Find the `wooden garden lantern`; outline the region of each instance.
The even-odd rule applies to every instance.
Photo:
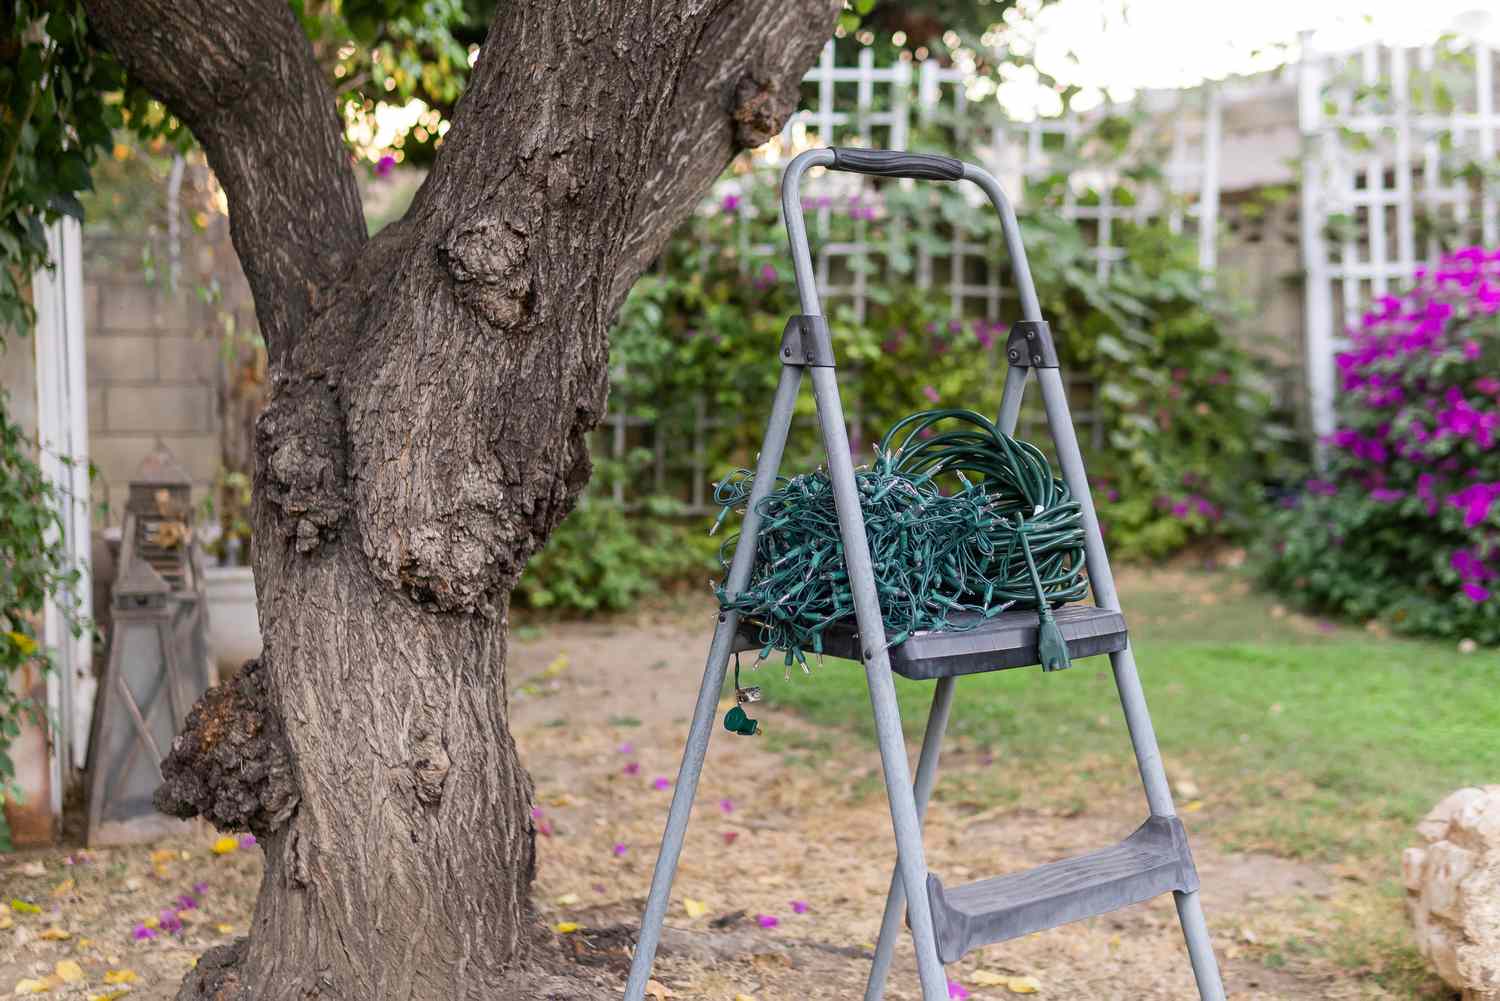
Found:
[[[155,813],[151,798],[161,779],[160,765],[194,702],[213,682],[207,648],[201,555],[192,538],[190,480],[162,445],[142,465],[129,490],[117,577],[113,589],[110,652],[94,722],[87,834],[89,846],[127,843],[153,839],[181,828],[182,822]]]

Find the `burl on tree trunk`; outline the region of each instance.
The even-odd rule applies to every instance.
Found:
[[[605,411],[608,324],[627,290],[736,150],[764,141],[793,110],[800,78],[830,31],[838,0],[727,0],[502,4],[435,165],[405,218],[368,240],[333,99],[291,10],[280,0],[87,0],[92,23],[132,75],[192,128],[229,197],[232,230],[271,356],[271,398],[258,424],[253,554],[265,651],[231,683],[201,700],[165,765],[160,808],[255,833],[265,853],[264,878],[249,937],[205,955],[180,996],[246,999],[439,999],[574,996],[524,978],[534,857],[530,783],[508,729],[505,671],[507,598],[527,560],[570,509],[591,472],[585,438]]]

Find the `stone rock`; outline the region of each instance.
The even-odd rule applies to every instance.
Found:
[[[1408,908],[1414,924],[1418,948],[1448,985],[1461,992],[1464,1001],[1500,1001],[1500,785],[1461,789],[1442,800],[1416,827],[1422,843],[1405,850],[1402,861]]]

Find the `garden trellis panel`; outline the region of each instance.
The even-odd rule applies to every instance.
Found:
[[[743,161],[742,183],[774,186],[782,163],[800,149],[822,144],[905,149],[922,130],[948,129],[959,142],[975,146],[978,160],[993,171],[1014,201],[1023,204],[1028,185],[1064,169],[1070,174],[1054,212],[1079,225],[1089,241],[1097,275],[1103,280],[1125,252],[1119,245],[1120,223],[1162,219],[1176,232],[1190,232],[1197,240],[1199,265],[1211,272],[1217,260],[1221,103],[1214,87],[1147,94],[1141,100],[1144,142],[1123,162],[1105,163],[1085,149],[1092,128],[1106,111],[1024,121],[1003,120],[997,102],[970,99],[971,74],[933,59],[876,65],[873,49],[861,48],[854,65],[840,65],[832,42],[803,80],[802,105],[776,140]],[[700,400],[669,415],[645,416],[618,392],[597,440],[598,452],[618,464],[643,448],[650,457],[644,475],[616,478],[610,489],[614,502],[634,506],[650,492],[677,497],[693,515],[714,512],[706,487],[715,473],[707,444],[724,421]],[[1018,315],[1016,297],[996,247],[957,226],[948,228],[940,249],[917,242],[912,273],[919,287],[946,290],[954,317],[998,323]],[[815,237],[814,269],[825,302],[845,306],[862,322],[870,306],[870,282],[878,280],[891,247],[912,244],[894,224],[886,241],[875,241],[864,221],[855,222],[853,240],[831,240],[835,207],[827,203],[809,213],[809,226]],[[1103,446],[1104,428],[1089,405],[1097,390],[1083,376],[1072,376],[1067,389],[1079,408],[1074,417],[1087,447]],[[742,225],[737,251],[746,271],[782,253],[782,247],[751,242],[748,225]],[[1160,164],[1160,180],[1153,184],[1130,179],[1131,167]],[[1021,417],[1020,433],[1030,435],[1040,425],[1041,411],[1028,407]]]
[[[1398,47],[1370,44],[1349,53],[1313,51],[1306,35],[1299,71],[1299,121],[1304,140],[1302,167],[1302,245],[1307,284],[1305,303],[1306,364],[1313,431],[1323,437],[1335,430],[1336,356],[1372,299],[1398,291],[1418,267],[1435,264],[1443,249],[1474,240],[1493,247],[1500,236],[1500,206],[1493,177],[1500,118],[1496,110],[1496,52],[1484,42]]]

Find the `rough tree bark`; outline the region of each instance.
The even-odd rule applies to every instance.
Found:
[[[89,14],[108,47],[199,137],[229,197],[233,233],[272,358],[270,401],[258,424],[253,554],[265,651],[229,688],[204,697],[168,760],[159,806],[255,833],[265,852],[264,878],[249,938],[204,956],[181,997],[369,999],[513,997],[529,934],[528,889],[535,859],[529,783],[508,730],[505,671],[508,596],[527,560],[569,510],[590,473],[585,437],[605,409],[608,324],[629,286],[735,151],[765,140],[794,108],[798,81],[831,29],[839,0],[662,0],[656,3],[503,3],[434,168],[405,218],[368,242],[332,98],[290,10],[279,0],[88,0]]]

